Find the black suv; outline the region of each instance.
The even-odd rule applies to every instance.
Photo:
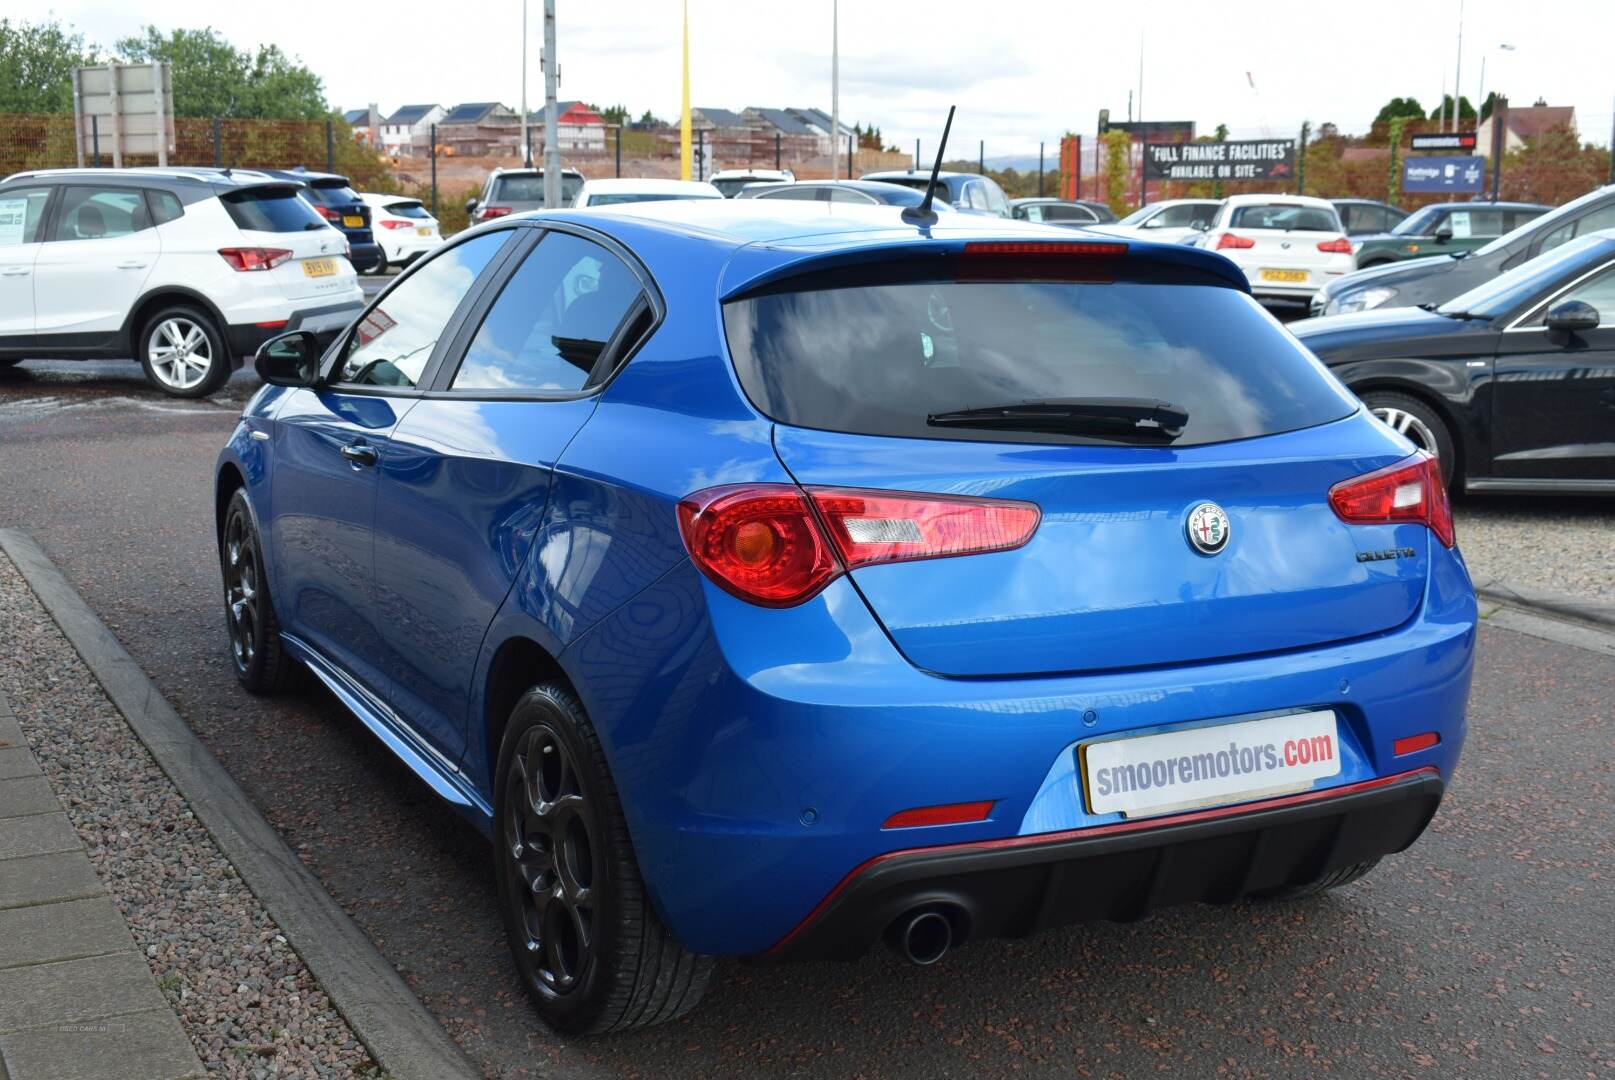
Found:
[[[350,247],[349,260],[357,271],[368,272],[380,264],[383,256],[373,237],[371,209],[351,185],[347,177],[338,174],[309,171],[301,167],[290,170],[256,170],[268,176],[300,182],[304,185],[303,196],[326,221],[343,233]]]
[[[1531,220],[1472,252],[1422,258],[1361,270],[1338,278],[1316,294],[1310,303],[1312,315],[1332,315],[1381,308],[1439,305],[1490,279],[1570,240],[1594,231],[1615,227],[1615,185],[1607,185]]]

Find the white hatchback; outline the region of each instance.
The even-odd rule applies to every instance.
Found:
[[[361,199],[372,208],[372,229],[375,241],[382,250],[383,257],[380,263],[368,272],[381,275],[390,266],[404,266],[444,243],[438,221],[420,200],[411,196],[362,193]]]
[[[203,397],[213,392],[267,339],[295,329],[333,337],[362,310],[364,301],[342,232],[332,227],[298,194],[304,185],[242,170],[126,169],[65,169],[14,174],[0,182],[0,367],[31,358],[135,357],[153,386],[176,397]]]
[[[713,184],[706,182],[648,178],[617,178],[612,179],[589,180],[584,183],[572,205],[577,208],[598,207],[645,202],[697,199],[721,199],[725,196]]]
[[[1195,243],[1232,259],[1244,272],[1256,297],[1307,302],[1316,292],[1354,269],[1353,251],[1333,204],[1320,198],[1279,195],[1237,195],[1226,198],[1205,232]]]

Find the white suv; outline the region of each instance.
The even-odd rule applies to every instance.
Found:
[[[267,339],[298,328],[333,337],[363,309],[363,297],[340,230],[330,227],[298,193],[302,185],[243,170],[175,169],[66,169],[13,174],[0,183],[0,367],[28,358],[136,357],[155,387],[179,397],[202,397],[214,391]]]

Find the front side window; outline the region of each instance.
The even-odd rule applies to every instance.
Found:
[[[1210,221],[1215,212],[1216,204],[1206,203],[1194,203],[1168,207],[1152,220],[1152,224],[1161,227],[1186,228],[1191,226],[1197,221]]]
[[[1034,204],[1020,207],[1018,213],[1024,220],[1032,222],[1042,222],[1044,219],[1044,209],[1043,205]]]
[[[584,389],[600,357],[642,292],[639,280],[619,258],[600,245],[566,233],[551,232],[531,251],[503,288],[467,350],[450,388],[456,391],[507,391],[572,392]]]
[[[50,187],[18,187],[0,193],[0,247],[40,242],[45,209],[49,201]]]
[[[130,235],[151,227],[152,223],[142,192],[135,190],[72,186],[65,189],[62,207],[57,217],[53,238],[58,241],[112,239]]]
[[[852,189],[832,187],[828,189],[828,198],[831,203],[872,205],[877,203],[876,199],[862,192]]]
[[[1606,268],[1554,298],[1521,325],[1539,327],[1544,326],[1548,310],[1567,302],[1578,301],[1586,303],[1599,312],[1601,326],[1615,325],[1615,265]]]
[[[754,197],[764,199],[804,201],[816,201],[819,197],[819,188],[803,185],[789,185],[773,190],[766,191]]]
[[[1549,233],[1542,243],[1539,254],[1546,252],[1576,237],[1583,236],[1602,229],[1615,228],[1615,200],[1608,204],[1577,219],[1573,219]]]
[[[444,329],[475,280],[510,236],[510,229],[485,234],[443,250],[402,281],[364,314],[348,336],[336,381],[342,384],[410,388],[417,385]]]
[[[979,182],[972,182],[967,185],[966,195],[968,204],[970,208],[984,211],[988,209],[988,204],[985,186]]]

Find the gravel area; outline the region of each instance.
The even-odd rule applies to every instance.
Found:
[[[1499,580],[1513,586],[1593,601],[1615,604],[1615,499],[1544,497],[1469,497],[1458,502],[1454,509],[1458,541],[1476,581]]]
[[[17,713],[22,729],[181,1023],[211,1075],[242,1078],[371,1076],[380,1072],[271,919],[116,710],[9,561],[0,554],[0,687]]]

